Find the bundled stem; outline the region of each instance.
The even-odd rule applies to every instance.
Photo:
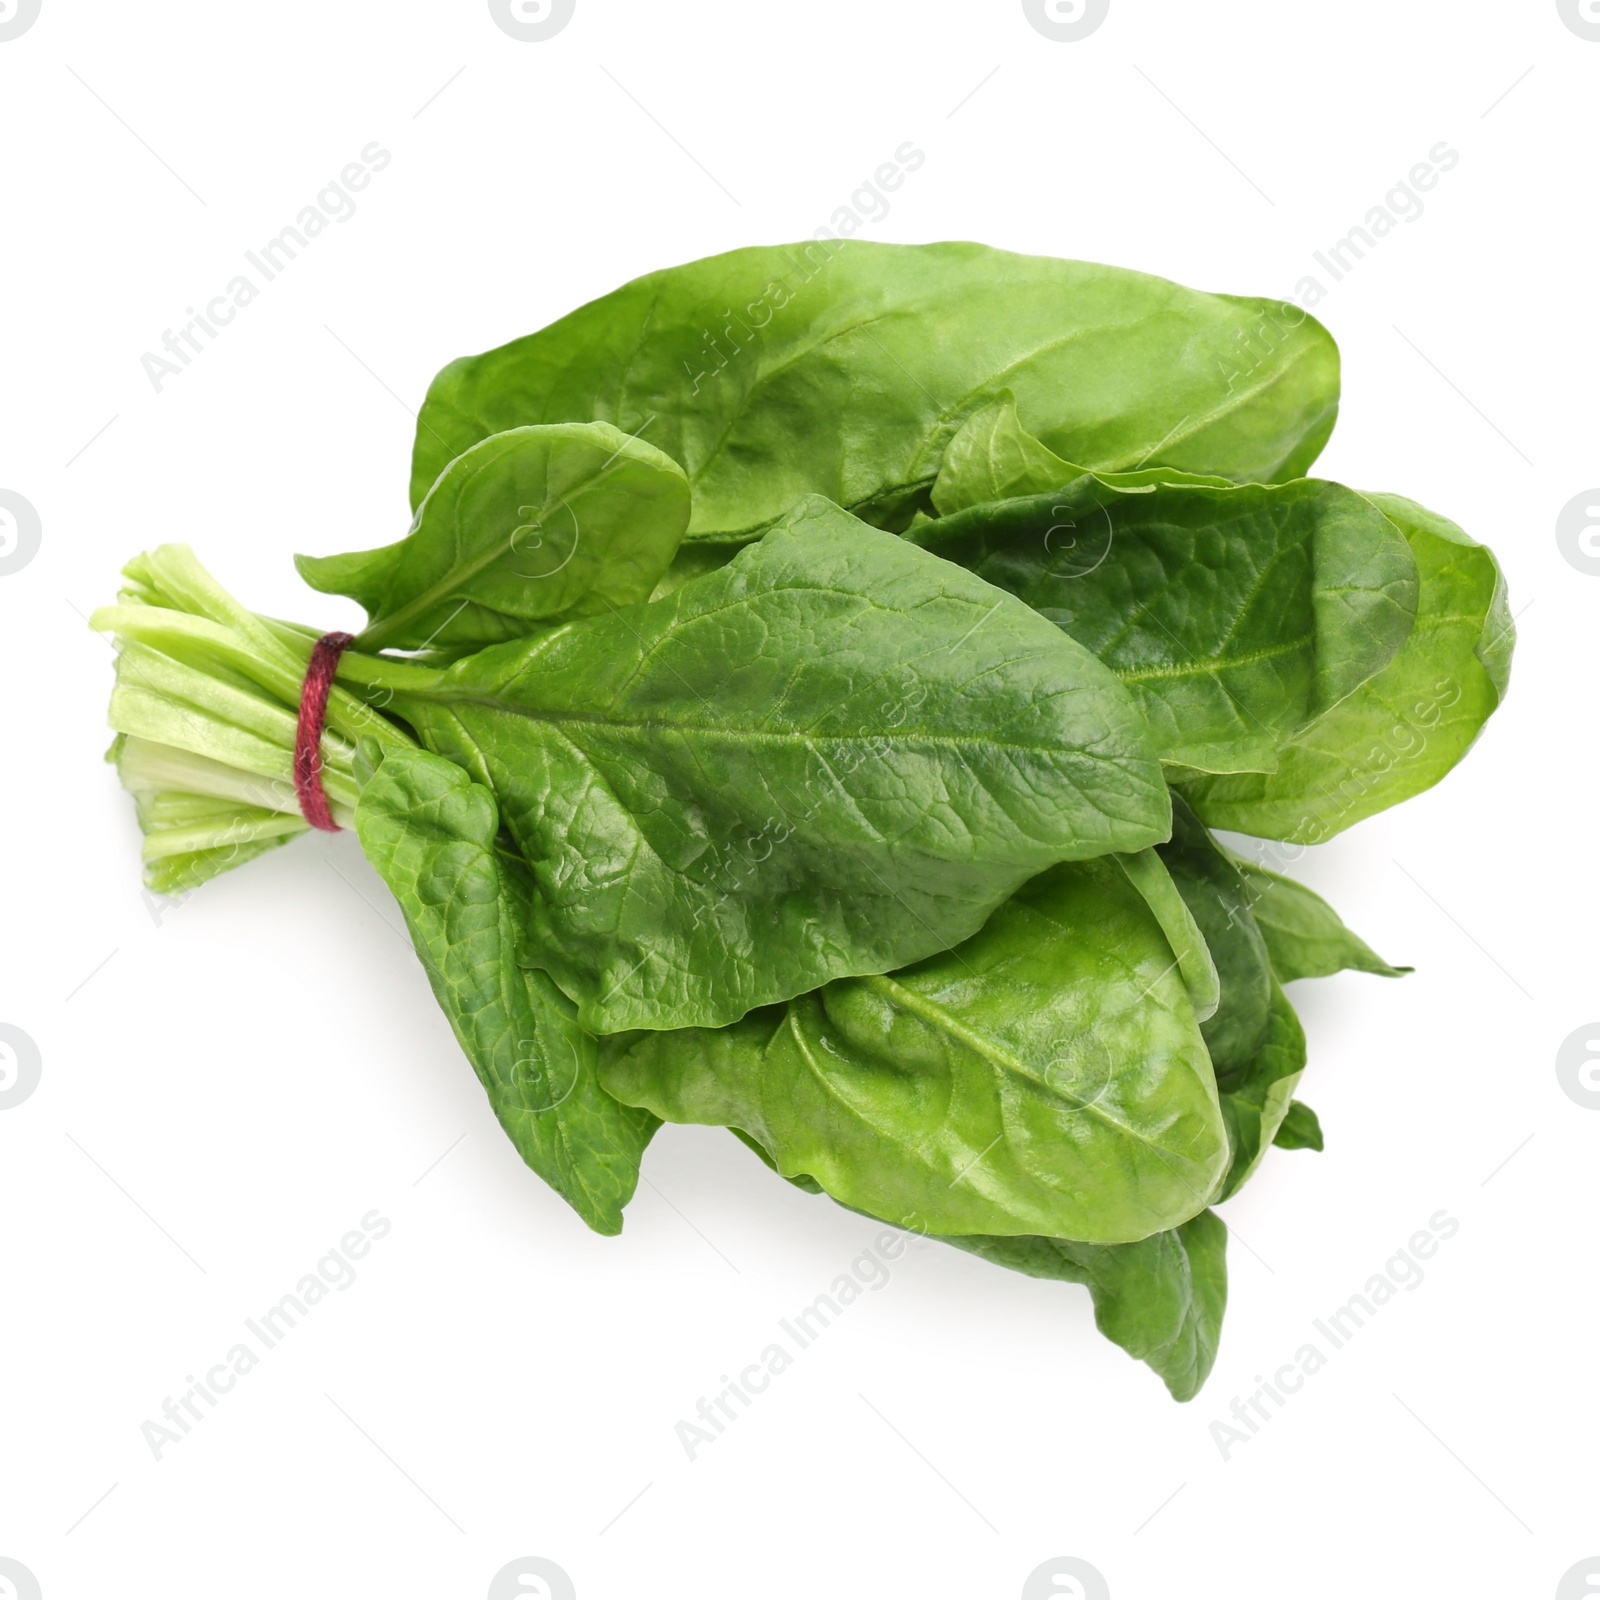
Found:
[[[216,582],[186,545],[167,545],[136,557],[126,568],[118,603],[95,611],[90,625],[115,636],[119,655],[109,717],[117,736],[108,755],[134,799],[144,839],[142,855],[147,886],[165,894],[191,888],[306,831],[294,784],[293,759],[301,687],[316,631],[260,616],[245,609]],[[368,658],[349,672],[363,681],[361,695],[336,685],[330,694],[322,750],[322,780],[335,821],[349,826],[360,788],[355,769],[358,742],[369,738],[385,749],[416,748],[410,734],[366,699],[382,702],[397,683],[424,669]]]

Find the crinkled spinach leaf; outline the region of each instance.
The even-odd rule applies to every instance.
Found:
[[[602,1234],[620,1232],[622,1208],[636,1188],[641,1154],[658,1122],[648,1112],[619,1104],[600,1087],[596,1071],[596,1041],[579,1026],[572,1006],[545,973],[520,967],[517,957],[525,938],[526,887],[519,862],[496,846],[498,815],[493,795],[453,764],[424,751],[393,751],[382,759],[361,794],[354,821],[364,852],[396,896],[435,995],[489,1097],[492,1109],[524,1160]]]
[[[939,1234],[1036,1234],[1123,1243],[1175,1226],[1202,1210],[1230,1160],[1209,1060],[1163,929],[1115,861],[1099,860],[1060,866],[1028,883],[964,944],[892,975],[841,980],[726,1028],[645,1033],[606,1047],[601,1079],[614,1095],[670,1121],[729,1126],[760,1145],[784,1175],[807,1175],[836,1199],[902,1226]]]
[[[1127,693],[1092,655],[1011,597],[816,498],[727,566],[656,601],[482,652],[432,676],[413,671],[393,702],[427,745],[489,785],[535,881],[528,960],[552,973],[591,1030],[722,1024],[840,976],[888,971],[967,938],[1016,887],[1055,861],[1147,847],[1169,832],[1169,798],[1143,722]]]
[[[1492,553],[1445,519],[1397,495],[1367,496],[1405,532],[1421,574],[1416,623],[1406,643],[1382,672],[1292,737],[1281,749],[1276,770],[1269,774],[1198,777],[1183,782],[1183,791],[1209,825],[1286,841],[1317,843],[1434,785],[1461,759],[1507,691],[1514,632],[1503,579]]]
[[[1089,468],[1124,471],[1151,463],[1270,482],[1302,475],[1327,439],[1338,409],[1339,355],[1329,335],[1296,306],[1199,293],[1160,279],[1111,267],[1014,254],[964,242],[911,246],[854,241],[813,241],[740,250],[641,277],[524,339],[448,365],[433,382],[419,417],[411,487],[415,506],[451,459],[489,435],[524,424],[599,419],[654,442],[684,467],[695,489],[691,539],[753,538],[803,495],[820,492],[877,525],[899,529],[926,503],[946,445],[969,413],[1010,389],[1027,424],[1049,449]]]
[[[1370,500],[1336,484],[1307,479],[1279,486],[1141,482],[1125,486],[1085,473],[1056,490],[972,507],[913,528],[906,537],[1021,598],[1096,653],[1131,690],[1154,728],[1164,761],[1208,772],[1271,771],[1284,741],[1387,666],[1410,634],[1416,606],[1417,568],[1405,536]]]
[[[445,465],[422,499],[411,531],[397,543],[374,550],[327,557],[296,557],[297,569],[312,588],[355,598],[370,614],[358,648],[469,650],[523,636],[537,628],[646,600],[677,551],[689,518],[689,485],[680,467],[657,449],[603,422],[517,427],[479,441]]]
[[[1226,1302],[1226,1226],[1215,1213],[1207,1209],[1177,1227],[1134,1243],[1102,1246],[1042,1237],[951,1237],[943,1241],[1030,1276],[1086,1285],[1091,1291],[1098,1330],[1160,1376],[1175,1399],[1186,1402],[1198,1393],[1214,1365]]]

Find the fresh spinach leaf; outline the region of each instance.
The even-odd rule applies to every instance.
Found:
[[[1201,1025],[1219,1082],[1256,1059],[1267,1042],[1272,1001],[1272,977],[1266,943],[1251,911],[1249,895],[1238,870],[1182,800],[1174,799],[1172,838],[1156,849],[1204,937],[1219,976],[1219,1002],[1214,1013]]]
[[[1026,1235],[931,1235],[937,1240],[1000,1266],[1037,1278],[1083,1285],[1090,1289],[1098,1330],[1160,1376],[1175,1399],[1185,1402],[1199,1393],[1215,1361],[1226,1302],[1226,1226],[1215,1212],[1206,1210],[1176,1227],[1132,1243],[1108,1245]],[[773,1171],[776,1165],[758,1142],[736,1129],[731,1131]],[[824,1193],[815,1180],[801,1173],[787,1180],[810,1194]],[[846,1207],[879,1222],[869,1211]]]
[[[1220,983],[1218,971],[1200,927],[1157,850],[1152,848],[1137,853],[1120,855],[1115,858],[1155,915],[1172,949],[1197,1021],[1204,1023],[1214,1015],[1220,1002]]]
[[[1085,1285],[1091,1290],[1098,1330],[1134,1358],[1150,1365],[1177,1401],[1188,1401],[1200,1391],[1215,1361],[1227,1296],[1225,1223],[1208,1209],[1176,1227],[1133,1243],[1101,1246],[1043,1237],[949,1237],[943,1241],[997,1264],[1035,1277]]]
[[[1010,596],[814,498],[729,565],[656,601],[484,651],[440,672],[398,678],[363,657],[348,668],[395,687],[393,705],[426,744],[495,790],[503,819],[534,876],[529,961],[550,971],[592,1031],[722,1024],[841,976],[888,971],[965,939],[1020,884],[1055,861],[1144,848],[1168,834],[1170,802],[1143,723],[1126,692],[1094,657]]]
[[[1182,800],[1174,799],[1174,838],[1157,850],[1204,935],[1219,974],[1219,1002],[1215,1012],[1202,1026],[1216,1080],[1231,1153],[1230,1167],[1212,1203],[1231,1197],[1254,1171],[1283,1118],[1306,1064],[1306,1040],[1300,1023],[1273,973],[1268,945],[1252,908],[1251,890],[1238,863],[1221,848]]]
[[[518,966],[518,953],[526,939],[524,870],[496,845],[498,814],[493,795],[455,765],[425,751],[398,751],[383,756],[362,792],[354,823],[364,851],[395,895],[436,998],[488,1095],[491,1107],[523,1159],[601,1234],[621,1231],[623,1207],[636,1188],[641,1153],[658,1123],[648,1112],[619,1104],[601,1088],[596,1071],[597,1042],[577,1022],[574,1008],[544,973]]]
[[[1272,983],[1268,1029],[1261,1048],[1247,1064],[1229,1069],[1217,1066],[1219,1095],[1232,1155],[1229,1171],[1213,1203],[1229,1199],[1252,1175],[1286,1117],[1306,1063],[1306,1042],[1303,1029],[1280,985]]]
[[[677,551],[689,518],[689,485],[680,467],[661,452],[603,422],[517,427],[479,441],[445,466],[418,508],[413,528],[402,541],[375,550],[328,557],[296,557],[304,581],[322,592],[349,595],[370,613],[358,648],[470,650],[528,634],[538,628],[646,600]]]
[[[1304,474],[1331,432],[1338,406],[1338,354],[1326,331],[1296,306],[1194,292],[1143,274],[956,243],[907,246],[855,241],[811,241],[800,245],[739,250],[641,277],[524,339],[448,365],[433,382],[419,416],[411,487],[416,506],[451,460],[488,435],[523,425],[596,418],[652,441],[683,465],[695,489],[690,539],[753,538],[803,495],[821,493],[877,525],[900,529],[927,500],[946,445],[970,412],[1007,388],[1047,448],[1086,467],[1117,472],[1154,463],[1242,480],[1280,481]]]
[[[964,944],[892,975],[841,980],[724,1029],[645,1033],[606,1048],[601,1080],[615,1096],[670,1121],[729,1126],[761,1145],[781,1174],[809,1176],[835,1199],[900,1225],[940,1234],[1040,1234],[1101,1242],[1131,1242],[1183,1222],[1205,1206],[1229,1160],[1210,1064],[1166,937],[1143,899],[1114,860],[1063,865],[1029,882]]]
[[[1234,855],[1229,856],[1247,891],[1252,913],[1266,943],[1274,975],[1281,982],[1328,976],[1345,969],[1392,977],[1406,975],[1412,968],[1390,966],[1346,926],[1328,903],[1305,886]]]
[[[1386,667],[1409,636],[1417,602],[1417,567],[1403,533],[1369,500],[1336,484],[1307,479],[1279,486],[1145,482],[1125,487],[1085,473],[1057,490],[977,506],[914,527],[906,537],[1022,599],[1096,653],[1131,690],[1155,731],[1165,762],[1208,772],[1271,771],[1284,741]]]
[[[1309,1149],[1320,1152],[1324,1149],[1323,1134],[1316,1113],[1301,1101],[1292,1101],[1273,1139],[1274,1144],[1283,1149]]]
[[[1416,623],[1406,643],[1382,672],[1293,736],[1281,749],[1275,772],[1260,774],[1186,778],[1181,787],[1195,809],[1212,826],[1285,841],[1316,843],[1437,783],[1464,755],[1506,693],[1514,634],[1503,577],[1491,552],[1454,524],[1397,495],[1369,495],[1371,501],[1401,528],[1410,544],[1421,575]]]

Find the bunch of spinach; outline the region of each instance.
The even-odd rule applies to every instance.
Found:
[[[444,369],[417,419],[410,531],[381,549],[296,560],[308,584],[359,601],[369,622],[340,662],[320,749],[324,792],[397,898],[438,1001],[519,1153],[599,1232],[615,1233],[661,1121],[723,1125],[791,1183],[1027,1274],[1088,1285],[1101,1329],[1188,1399],[1211,1369],[1226,1295],[1224,1226],[1215,1212],[1277,1147],[1322,1149],[1316,1114],[1295,1099],[1307,1045],[1283,985],[1347,969],[1395,975],[1315,894],[1220,843],[1213,828],[1309,844],[1433,784],[1459,760],[1505,692],[1513,637],[1501,577],[1490,552],[1415,503],[1305,477],[1338,412],[1338,355],[1324,329],[1290,306],[1192,292],[1141,274],[955,244],[911,248],[853,243],[740,251],[641,278],[527,338]],[[177,545],[130,562],[119,601],[93,618],[119,642],[112,756],[137,803],[148,883],[166,892],[189,888],[306,830],[292,770],[298,703],[316,631],[249,613]]]

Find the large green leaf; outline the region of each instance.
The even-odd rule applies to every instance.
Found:
[[[380,549],[328,557],[296,557],[297,568],[313,589],[352,596],[369,612],[369,623],[358,641],[359,649],[471,649],[518,637],[544,626],[646,600],[676,553],[689,519],[689,486],[680,467],[661,452],[603,422],[514,428],[478,442],[447,464],[429,488],[406,538]]]
[[[1402,976],[1413,969],[1389,965],[1345,925],[1327,901],[1299,883],[1234,855],[1231,859],[1245,887],[1254,919],[1264,938],[1275,978],[1285,983],[1298,979],[1329,976],[1342,970],[1355,970],[1391,977]]]
[[[1153,463],[1221,474],[1235,480],[1279,481],[1304,473],[1332,430],[1338,403],[1338,354],[1327,332],[1295,306],[1200,293],[1120,268],[1012,254],[965,242],[909,246],[816,240],[802,245],[744,249],[644,276],[517,342],[448,365],[433,382],[419,417],[411,487],[415,506],[450,460],[486,436],[520,425],[596,418],[654,442],[685,467],[696,492],[690,538],[751,538],[806,493],[822,493],[880,526],[901,528],[927,501],[945,446],[969,413],[1009,388],[1026,424],[1053,451],[1087,467],[1121,471]]]
[[[1462,758],[1506,693],[1514,635],[1503,580],[1493,555],[1454,524],[1397,495],[1370,495],[1370,499],[1405,532],[1421,574],[1416,624],[1404,646],[1382,672],[1287,741],[1271,774],[1200,777],[1184,783],[1184,791],[1199,814],[1211,825],[1275,839],[1314,844],[1435,784]]]
[[[1405,536],[1369,499],[1335,484],[1313,480],[1220,488],[1196,482],[1152,482],[1145,473],[1120,483],[1084,473],[1055,490],[971,507],[911,529],[908,538],[1021,598],[1096,653],[1132,691],[1154,728],[1164,761],[1209,772],[1270,771],[1285,740],[1387,666],[1411,632],[1417,597],[1417,569]]]
[[[892,975],[842,980],[725,1028],[646,1033],[605,1045],[601,1079],[614,1095],[670,1121],[729,1126],[755,1140],[783,1175],[807,1175],[836,1199],[897,1224],[939,1234],[1039,1234],[1100,1242],[1129,1242],[1174,1226],[1202,1210],[1230,1160],[1210,1064],[1169,945],[1157,920],[1114,860],[1062,865],[1028,883],[964,944]]]
[[[596,1042],[576,1021],[573,1007],[544,973],[519,967],[517,957],[526,936],[523,913],[527,893],[520,864],[496,848],[498,817],[493,795],[453,764],[423,751],[396,751],[383,758],[361,794],[354,821],[363,849],[400,904],[434,993],[488,1095],[492,1109],[524,1160],[602,1234],[621,1231],[622,1209],[637,1185],[640,1156],[658,1122],[649,1113],[621,1105],[602,1090],[596,1072]]]
[[[1035,1277],[1087,1285],[1093,1298],[1096,1322],[1102,1334],[1151,1367],[1178,1401],[1191,1400],[1204,1384],[1216,1357],[1226,1300],[1226,1227],[1217,1215],[1207,1209],[1176,1228],[1134,1243],[1106,1246],[1042,1237],[951,1237],[944,1241],[995,1263]]]
[[[840,976],[888,971],[967,938],[1018,885],[1054,862],[1149,846],[1169,832],[1169,799],[1143,723],[1127,693],[1090,654],[1011,597],[818,499],[808,502],[731,564],[656,601],[479,653],[440,673],[410,672],[393,703],[427,745],[489,785],[535,879],[529,959],[550,971],[592,1030],[722,1024]]]

